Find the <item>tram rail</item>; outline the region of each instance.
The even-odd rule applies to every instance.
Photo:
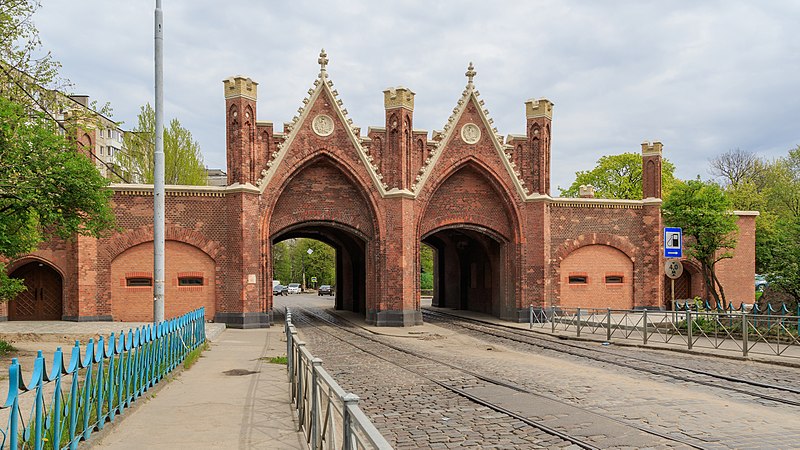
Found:
[[[583,437],[573,435],[531,419],[508,409],[487,399],[479,397],[431,375],[438,370],[431,370],[431,364],[445,367],[467,377],[471,377],[491,385],[512,389],[519,392],[557,402],[592,416],[609,420],[649,435],[691,448],[705,448],[700,441],[678,438],[641,425],[622,420],[551,397],[522,388],[512,383],[496,379],[453,364],[438,360],[396,345],[391,344],[337,316],[328,315],[324,316],[316,310],[296,307],[292,309],[295,324],[306,323],[310,325],[321,322],[330,326],[326,328],[314,326],[313,331],[323,333],[343,343],[353,346],[363,352],[425,379],[453,393],[497,412],[514,418],[551,436],[557,437],[565,442],[565,446],[570,444],[586,449],[602,448]],[[425,364],[402,364],[395,359],[386,355],[385,348],[400,352],[410,357],[423,360]],[[366,345],[353,342],[353,334],[372,344],[379,344],[384,350],[371,349]],[[328,328],[332,328],[349,336],[345,338]]]

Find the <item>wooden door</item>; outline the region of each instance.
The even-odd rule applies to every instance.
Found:
[[[10,275],[14,278],[24,279],[25,285],[27,289],[9,303],[9,320],[27,320],[31,321],[42,320],[62,320],[62,278],[55,270],[43,263],[34,262],[24,265]]]

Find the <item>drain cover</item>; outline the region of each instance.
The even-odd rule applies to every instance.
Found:
[[[232,376],[241,376],[253,374],[257,373],[259,372],[242,369],[232,369],[227,371],[223,372],[225,375]]]

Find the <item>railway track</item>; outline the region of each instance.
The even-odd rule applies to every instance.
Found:
[[[747,395],[761,400],[794,406],[800,406],[800,389],[791,386],[781,385],[709,371],[699,366],[679,365],[662,360],[622,354],[593,347],[589,344],[583,344],[579,342],[569,342],[523,329],[460,316],[439,311],[423,310],[423,314],[427,322],[445,324],[503,340],[532,346],[556,352],[651,374],[668,377],[673,380],[678,380]]]
[[[561,441],[555,444],[551,442],[547,446],[564,447],[575,446],[586,449],[606,448],[611,445],[608,436],[598,437],[597,429],[601,428],[619,441],[620,433],[630,435],[640,444],[647,442],[648,446],[670,448],[677,446],[688,448],[706,448],[701,440],[671,436],[641,425],[618,419],[547,396],[521,388],[516,384],[503,380],[492,378],[462,367],[441,361],[388,342],[340,318],[315,309],[302,308],[292,308],[294,322],[297,326],[314,325],[303,330],[323,334],[394,366],[400,370],[409,372],[454,394],[498,413],[506,415]],[[557,403],[556,407],[567,415],[596,424],[596,428],[580,433],[563,426],[548,424],[543,421],[531,419],[529,415],[516,411],[493,400],[491,395],[485,394],[508,391],[527,396],[537,405]]]

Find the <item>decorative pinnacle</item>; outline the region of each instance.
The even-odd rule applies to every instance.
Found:
[[[473,63],[471,62],[470,62],[466,73],[465,74],[468,78],[468,84],[473,84],[473,78],[477,73],[474,69]]]
[[[327,57],[327,54],[324,49],[321,49],[318,61],[321,67],[321,72],[326,72],[326,67],[329,61]]]

